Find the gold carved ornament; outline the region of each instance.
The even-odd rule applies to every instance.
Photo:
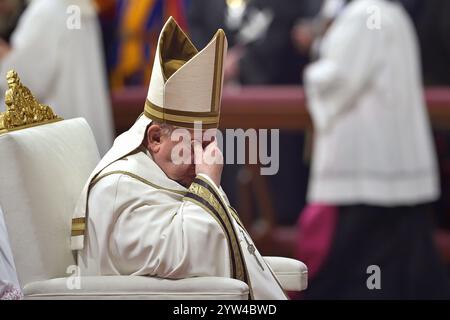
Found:
[[[8,84],[8,88],[5,94],[6,111],[1,113],[0,114],[0,134],[7,132],[25,128],[49,123],[64,120],[57,116],[49,106],[41,104],[37,101],[29,89],[22,84],[16,71],[10,70],[7,74],[6,78]]]

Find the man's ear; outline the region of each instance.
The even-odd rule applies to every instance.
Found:
[[[147,149],[153,153],[155,153],[159,152],[161,143],[161,139],[162,131],[160,125],[156,124],[152,124],[147,128],[146,143]]]

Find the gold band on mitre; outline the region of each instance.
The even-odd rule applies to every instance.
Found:
[[[153,120],[158,122],[170,124],[178,127],[187,128],[194,128],[195,124],[201,123],[203,129],[217,128],[219,124],[220,115],[218,111],[204,112],[195,112],[176,110],[171,109],[167,108],[162,108],[154,104],[147,99],[145,104],[144,111],[144,115]]]

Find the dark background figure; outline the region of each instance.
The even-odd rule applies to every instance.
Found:
[[[247,45],[246,49],[239,66],[240,70],[239,79],[242,84],[296,84],[301,83],[302,79],[301,75],[303,68],[308,61],[308,57],[302,55],[296,51],[291,40],[291,32],[297,20],[316,13],[310,9],[309,1],[285,0],[282,6],[277,0],[256,0],[250,2],[248,12],[257,11],[268,11],[273,13],[273,19],[264,37],[258,39]]]
[[[421,47],[422,57],[423,75],[424,83],[429,86],[436,85],[450,85],[450,21],[449,17],[450,13],[450,1],[442,0],[428,0],[419,2],[413,15],[418,34]]]
[[[211,39],[218,28],[222,28],[226,34],[229,48],[233,47],[235,43],[234,39],[235,35],[225,22],[227,11],[227,5],[226,0],[191,0],[187,11],[190,37],[196,46],[200,48],[204,47]]]
[[[313,16],[319,11],[321,1],[312,1],[284,0],[282,5],[275,0],[191,0],[188,10],[189,29],[194,44],[200,47],[207,43],[217,28],[223,28],[227,35],[229,46],[231,52],[238,47],[243,51],[240,58],[237,62],[239,71],[236,80],[242,85],[271,84],[297,84],[302,81],[301,72],[308,60],[306,56],[301,54],[296,51],[291,40],[291,31],[297,20],[301,18]],[[268,26],[262,31],[256,25],[265,23],[260,16],[262,12],[268,16]],[[243,7],[240,18],[236,18],[239,22],[233,21],[234,11],[238,11],[239,6]],[[244,29],[247,29],[247,36],[252,31],[258,35],[251,35],[251,40],[246,36],[242,36]]]
[[[401,0],[411,17],[416,28],[420,44],[423,81],[425,86],[450,86],[450,1],[442,0]],[[450,230],[450,134],[446,131],[434,130],[435,138],[440,168],[442,194],[439,200],[436,204],[435,217],[436,223],[438,227],[444,230]]]

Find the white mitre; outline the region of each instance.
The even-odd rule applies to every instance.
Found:
[[[142,144],[148,125],[153,121],[170,124],[178,127],[193,128],[195,122],[201,122],[203,129],[218,127],[219,121],[223,79],[223,64],[227,49],[227,41],[223,30],[219,29],[204,49],[198,51],[184,32],[171,16],[163,27],[159,37],[148,93],[143,113],[129,130],[117,137],[112,147],[99,163],[90,176],[82,192],[74,212],[72,222],[71,250],[81,250],[84,246],[84,236],[89,186],[92,180],[105,168],[112,163],[124,157],[138,148]]]

